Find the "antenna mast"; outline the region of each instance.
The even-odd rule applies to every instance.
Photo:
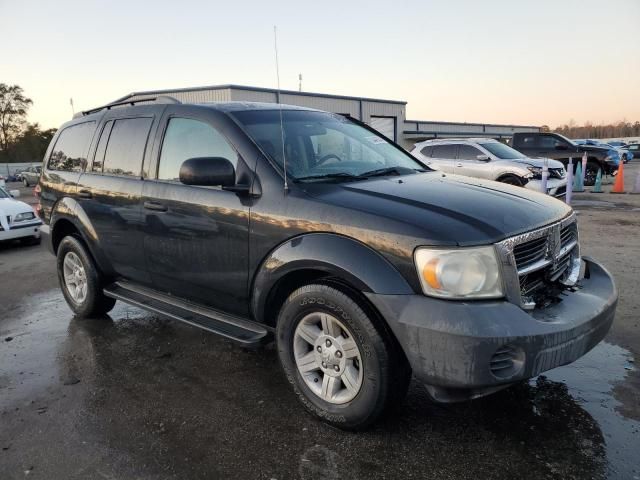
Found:
[[[282,105],[280,101],[280,88],[279,65],[278,59],[277,36],[277,28],[278,27],[274,26],[274,41],[275,57],[277,80],[277,93],[278,91],[277,99],[279,106],[279,110],[281,133],[281,140],[283,160],[284,180],[284,187],[285,193],[288,189],[287,175],[286,154],[285,149],[284,130],[283,126]]]

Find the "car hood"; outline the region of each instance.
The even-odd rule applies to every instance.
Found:
[[[588,145],[584,144],[586,145],[578,145],[578,150],[580,151],[593,152],[603,153],[602,154],[606,155],[608,151],[613,150],[612,148],[608,147],[599,146],[593,145]]]
[[[33,212],[33,208],[24,202],[16,200],[12,198],[2,198],[0,201],[0,215],[5,216],[13,216],[22,213],[29,212]]]
[[[549,196],[520,187],[438,172],[426,173],[335,184],[308,184],[304,186],[308,194],[328,204],[372,214],[376,217],[376,228],[383,232],[387,228],[390,233],[398,234],[392,223],[401,222],[411,229],[411,236],[419,235],[426,245],[476,245],[492,243],[513,235],[535,229],[561,219],[570,214],[571,208],[562,202]]]
[[[543,167],[545,158],[536,158],[524,157],[517,159],[511,160],[511,161],[528,165],[536,167]],[[562,163],[559,161],[551,159],[547,159],[548,163],[548,167],[554,169],[564,168]]]

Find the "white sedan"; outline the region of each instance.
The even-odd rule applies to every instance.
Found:
[[[16,190],[9,192],[3,187],[0,186],[0,241],[19,239],[36,243],[40,243],[40,227],[42,223],[31,206],[14,198],[19,196],[19,191]]]

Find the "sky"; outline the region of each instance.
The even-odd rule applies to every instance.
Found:
[[[28,120],[49,129],[71,119],[70,97],[78,111],[102,105],[134,91],[223,84],[276,87],[273,28],[277,24],[281,88],[298,90],[298,73],[303,74],[303,91],[406,100],[408,119],[557,126],[566,123],[640,121],[640,0],[551,0],[331,1],[194,1],[0,0],[0,29],[5,45],[0,56],[0,83],[19,84],[33,101]]]

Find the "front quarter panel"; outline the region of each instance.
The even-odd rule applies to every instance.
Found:
[[[255,277],[252,300],[252,311],[256,319],[263,321],[263,315],[270,290],[288,274],[297,271],[309,269],[320,271],[348,282],[359,291],[401,295],[414,293],[410,286],[398,271],[383,257],[372,249],[352,238],[330,233],[309,233],[292,238],[274,249],[262,263]]]

